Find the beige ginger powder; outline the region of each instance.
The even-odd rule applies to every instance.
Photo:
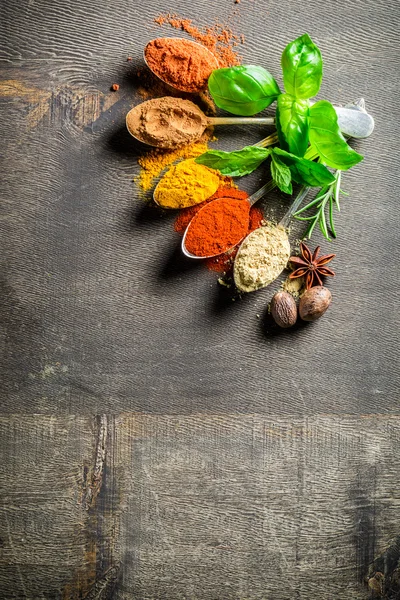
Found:
[[[287,234],[283,227],[268,224],[257,229],[247,236],[241,245],[235,260],[234,269],[234,279],[236,287],[241,291],[246,292],[255,291],[268,285],[277,278],[287,265],[290,255],[290,246]]]

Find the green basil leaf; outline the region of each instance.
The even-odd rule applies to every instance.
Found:
[[[282,55],[281,63],[282,67],[284,84],[286,92],[294,96],[299,99],[309,99],[317,94],[321,86],[323,61],[320,51],[312,41],[308,34],[304,34],[289,44],[285,49]]]
[[[298,100],[289,94],[281,94],[278,98],[276,116],[278,135],[281,147],[287,151],[298,156],[303,156],[307,150],[309,138],[308,136],[309,122],[309,104],[307,100]]]
[[[246,175],[254,171],[271,153],[271,149],[254,146],[247,146],[240,150],[229,152],[212,150],[205,153],[196,158],[195,162],[220,171],[222,174],[234,177]]]
[[[280,90],[275,80],[269,72],[260,66],[244,65],[214,70],[211,74],[208,81],[208,85],[210,93],[215,103],[218,107],[236,115],[249,116],[253,115],[263,110],[275,101],[280,93]]]
[[[322,161],[331,167],[340,170],[346,170],[363,160],[363,156],[359,154],[349,146],[340,131],[336,112],[333,106],[327,101],[322,100],[315,103],[310,110],[310,130],[309,134],[312,147],[316,150]]]
[[[273,148],[272,152],[279,157],[281,161],[289,167],[294,181],[301,184],[314,187],[320,187],[331,183],[335,181],[335,176],[323,165],[291,154],[279,148]]]
[[[292,177],[291,173],[290,168],[281,161],[278,156],[273,153],[271,155],[271,175],[278,188],[285,193],[292,194],[293,190],[291,181]]]

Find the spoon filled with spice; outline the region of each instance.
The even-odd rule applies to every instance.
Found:
[[[250,208],[277,185],[271,180],[247,199],[235,200],[228,198],[220,198],[209,203],[199,210],[189,224],[184,234],[181,247],[183,252],[188,258],[199,259],[211,258],[231,250],[243,240],[247,234],[249,226]],[[284,267],[274,275],[276,268],[280,268],[281,261],[284,265],[284,257],[290,253],[290,247],[285,230],[294,214],[309,191],[311,187],[304,187],[297,196],[278,226],[274,228],[262,227],[250,234],[240,248],[235,264],[240,262],[240,253],[244,256],[248,240],[258,242],[251,250],[256,256],[258,243],[265,248],[265,255],[271,258],[273,252],[270,248],[280,248],[283,253],[272,272],[274,280]],[[359,138],[366,138],[372,133],[371,122],[367,119],[364,123],[364,128],[357,128]],[[254,286],[263,287],[269,283],[261,285],[261,281],[267,281],[269,276],[255,277]],[[350,110],[355,116],[358,111],[358,103],[365,110],[364,102],[360,100],[355,102]],[[317,157],[317,153],[310,147],[305,157],[312,161]],[[238,287],[244,291],[246,286],[239,283]],[[272,247],[268,241],[271,237],[274,241]],[[354,122],[359,123],[356,117]],[[349,127],[353,125],[350,120]]]
[[[208,203],[197,212],[190,222],[185,231],[181,245],[182,251],[187,258],[198,259],[212,258],[229,251],[242,241],[249,231],[250,209],[255,203],[275,187],[274,182],[269,182],[252,195],[245,199],[219,198]]]
[[[126,125],[129,132],[134,138],[148,145],[168,149],[175,148],[199,140],[207,127],[218,125],[275,125],[275,117],[207,117],[199,107],[189,100],[167,96],[145,101],[134,107],[129,111],[126,117]]]
[[[243,292],[252,292],[267,286],[275,280],[286,267],[290,257],[290,244],[286,228],[287,228],[293,215],[309,191],[310,187],[302,187],[292,204],[281,220],[277,225],[270,223],[256,229],[247,236],[239,247],[234,263],[233,275],[236,288]]]
[[[194,142],[200,139],[206,129],[211,126],[222,125],[275,125],[275,117],[209,117],[194,103],[185,99],[167,96],[153,99],[141,103],[130,110],[126,117],[126,125],[129,132],[136,140],[151,146],[167,149],[171,149]],[[355,138],[364,138],[365,129],[369,127],[369,135],[375,126],[372,117],[362,109],[354,110],[354,105],[342,107],[335,107],[340,128],[343,134]]]
[[[172,166],[163,176],[158,183],[154,190],[153,195],[154,202],[162,208],[169,209],[177,209],[188,208],[202,203],[215,193],[220,185],[221,179],[218,171],[197,163],[194,158],[184,160]],[[260,147],[266,147],[277,143],[278,139],[277,133],[274,133],[253,145]]]
[[[217,57],[210,50],[201,44],[184,38],[165,37],[151,40],[144,48],[144,59],[148,67],[156,77],[168,85],[180,91],[190,93],[198,93],[204,90],[207,86],[208,79],[212,72],[220,67]]]

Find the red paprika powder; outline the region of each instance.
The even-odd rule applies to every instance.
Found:
[[[248,198],[247,192],[236,188],[223,185],[209,198],[203,203],[181,210],[175,221],[174,227],[177,232],[183,234],[193,217],[208,203],[218,198],[231,198],[244,200]],[[220,273],[229,273],[232,268],[233,262],[237,252],[237,246],[235,248],[224,254],[207,259],[205,262],[206,267],[211,270]],[[258,207],[254,206],[250,208],[250,220],[248,230],[245,235],[261,226],[263,218],[263,213]]]
[[[223,184],[215,193],[206,200],[200,204],[198,204],[188,208],[182,209],[175,221],[174,228],[176,232],[183,234],[195,214],[208,203],[218,198],[248,199],[248,195],[246,192],[233,187],[229,187]]]
[[[250,205],[246,199],[219,198],[208,204],[200,211],[196,214],[190,223],[186,234],[185,243],[186,248],[190,253],[200,257],[204,257],[222,254],[241,241],[248,231],[250,214]]]
[[[193,39],[207,47],[210,51],[218,57],[221,67],[226,67],[239,65],[241,61],[240,57],[234,47],[244,43],[244,34],[237,35],[228,27],[221,23],[217,23],[211,26],[201,29],[195,25],[191,19],[183,18],[177,15],[168,14],[159,16],[153,20],[161,26],[167,24],[176,29],[182,30],[189,34]]]
[[[233,249],[223,254],[207,259],[205,263],[208,269],[220,273],[230,274],[233,267],[234,260],[238,251],[239,246],[235,246]],[[262,225],[263,217],[262,211],[253,205],[250,210],[250,217],[249,228],[246,234],[247,235]]]
[[[206,48],[199,44],[186,39],[174,38],[159,38],[149,42],[145,48],[145,58],[148,65],[152,71],[166,83],[182,91],[190,93],[198,93],[206,87],[208,79],[212,71],[218,67],[218,59],[212,57]]]

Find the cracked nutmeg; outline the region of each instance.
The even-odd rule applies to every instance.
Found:
[[[289,279],[293,279],[304,276],[307,290],[316,285],[323,286],[321,276],[333,276],[336,274],[324,265],[328,264],[337,254],[332,254],[321,256],[319,257],[320,246],[318,246],[312,253],[305,243],[301,241],[300,245],[301,257],[297,256],[292,256],[288,259],[297,268],[289,275]]]

